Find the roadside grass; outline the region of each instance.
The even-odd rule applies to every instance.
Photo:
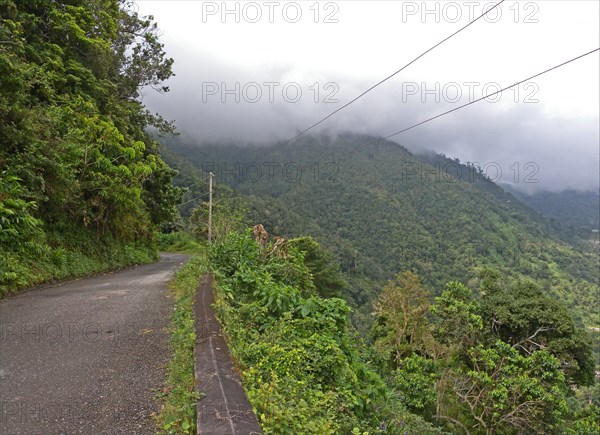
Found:
[[[196,241],[189,233],[182,231],[165,234],[161,233],[157,234],[157,241],[158,249],[162,252],[174,252],[188,254],[192,255],[198,253],[201,248],[201,244]]]
[[[172,318],[171,345],[171,357],[168,367],[168,375],[167,382],[162,394],[163,408],[157,418],[160,432],[166,434],[189,434],[196,433],[196,402],[198,397],[195,391],[194,358],[194,349],[196,336],[194,328],[193,305],[194,295],[202,277],[208,270],[208,262],[205,246],[198,245],[197,254],[190,259],[176,274],[171,286],[172,291],[175,298],[175,308]]]

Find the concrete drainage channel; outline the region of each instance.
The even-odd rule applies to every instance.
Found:
[[[214,299],[212,288],[213,278],[212,274],[206,274],[203,278],[195,297],[194,305],[195,327],[196,332],[195,365],[196,387],[201,397],[197,403],[197,433],[204,435],[212,434],[226,435],[239,435],[262,434],[262,431],[244,391],[239,376],[235,373],[227,344],[221,333],[221,327],[216,317],[212,306]]]

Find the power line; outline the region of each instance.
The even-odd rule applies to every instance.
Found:
[[[376,144],[383,141],[417,127],[431,121],[456,111],[485,99],[496,95],[506,90],[538,77],[551,71],[559,68],[584,57],[594,53],[600,50],[599,48],[593,50],[566,61],[527,78],[477,99],[464,104],[460,106],[437,115],[384,137],[373,142],[366,144],[367,146]]]
[[[293,141],[299,137],[325,121],[334,115],[350,105],[365,95],[369,92],[393,77],[407,68],[418,60],[470,26],[503,3],[506,0],[500,0],[499,2],[469,23],[433,46],[418,56],[398,70],[378,82],[347,103],[340,107],[309,127],[299,133],[295,136],[284,143],[284,145]]]
[[[189,203],[197,200],[206,196],[210,194],[210,192],[207,192],[203,194],[190,200],[185,202],[185,203],[180,204],[179,207],[183,206]]]
[[[208,178],[204,179],[201,179],[188,186],[182,188],[187,189],[188,189],[198,184],[203,182],[207,182],[208,180]]]

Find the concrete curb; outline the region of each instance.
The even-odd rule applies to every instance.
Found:
[[[244,391],[239,376],[235,373],[227,344],[221,333],[221,328],[212,307],[214,300],[212,288],[213,278],[212,274],[206,274],[203,278],[195,296],[194,306],[195,328],[196,333],[195,362],[196,389],[200,398],[196,404],[197,416],[197,434],[208,435],[239,435],[262,434],[262,431]]]

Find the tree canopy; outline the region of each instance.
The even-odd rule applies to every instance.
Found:
[[[162,83],[172,75],[173,60],[167,57],[158,39],[157,28],[151,17],[139,17],[133,2],[120,0],[74,0],[59,2],[48,0],[5,0],[0,3],[0,170],[2,178],[0,185],[0,233],[12,235],[0,238],[1,248],[8,254],[1,260],[0,285],[9,288],[20,285],[15,280],[10,252],[17,252],[37,244],[39,262],[52,257],[54,248],[69,248],[62,236],[71,232],[100,240],[115,240],[119,242],[150,240],[157,225],[174,217],[181,193],[171,183],[174,173],[159,156],[157,143],[147,134],[150,127],[166,133],[172,127],[159,116],[150,114],[138,98],[143,87],[151,87],[161,92],[169,91]],[[24,280],[29,283],[49,276],[39,271]],[[27,271],[21,270],[19,274],[22,278]]]

